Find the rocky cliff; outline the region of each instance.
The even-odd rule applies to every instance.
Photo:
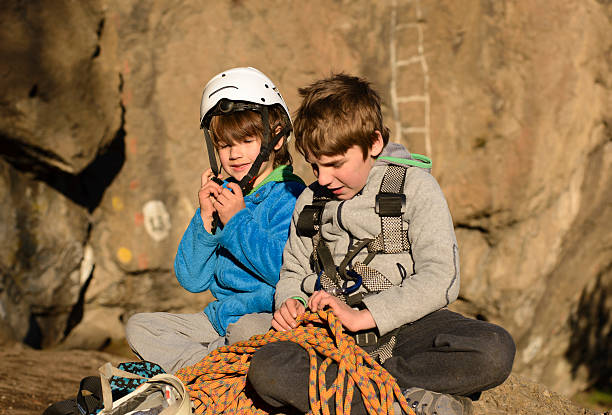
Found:
[[[453,305],[458,311],[503,325],[513,334],[519,348],[513,371],[568,396],[591,385],[610,386],[612,371],[612,319],[612,3],[604,0],[493,1],[405,0],[215,2],[146,0],[29,1],[8,0],[0,4],[0,158],[0,234],[0,339],[6,344],[19,341],[35,347],[104,349],[122,342],[124,322],[133,312],[159,310],[182,312],[199,310],[211,297],[185,293],[176,282],[171,267],[178,241],[197,205],[200,172],[208,166],[198,121],[199,98],[206,80],[225,68],[250,65],[271,76],[293,109],[298,107],[297,87],[339,70],[369,78],[383,96],[385,116],[394,140],[434,159],[433,173],[446,194],[456,226],[462,265],[461,299]],[[300,159],[295,167],[307,180],[313,177]]]

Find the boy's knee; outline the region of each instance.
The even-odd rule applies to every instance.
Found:
[[[295,367],[303,360],[307,361],[308,357],[307,353],[301,346],[292,342],[282,341],[280,342],[270,343],[263,346],[253,354],[247,375],[248,380],[256,390],[273,386],[277,383],[284,373],[291,373],[295,372]]]
[[[308,389],[309,356],[305,349],[293,342],[281,341],[262,346],[252,357],[247,376],[248,381],[259,397],[272,406],[279,407],[287,404],[300,409],[308,409]]]
[[[483,347],[484,355],[482,373],[489,373],[489,384],[486,388],[491,388],[497,386],[505,381],[510,374],[512,370],[516,349],[514,341],[511,335],[504,329],[500,327],[496,327],[496,329],[491,331],[483,340]]]
[[[126,324],[125,332],[127,343],[133,346],[136,341],[149,331],[146,328],[148,320],[147,315],[151,313],[138,313],[131,316],[128,320]]]
[[[497,355],[501,366],[509,372],[511,369],[516,351],[516,347],[512,337],[504,328],[499,327],[494,331],[492,333],[492,338],[490,341],[490,350],[492,351],[491,355]]]
[[[271,325],[272,315],[268,313],[254,313],[242,316],[237,322],[227,325],[226,334],[229,344],[233,344],[241,341],[245,341],[255,335],[264,334],[269,330]]]

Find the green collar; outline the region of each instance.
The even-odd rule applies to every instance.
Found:
[[[403,164],[422,168],[427,169],[431,169],[432,165],[432,160],[428,157],[420,154],[412,153],[412,159],[408,159],[386,156],[380,156],[379,159],[387,160],[388,161],[399,164]]]
[[[293,173],[292,166],[286,165],[281,165],[273,170],[264,180],[251,190],[250,194],[256,191],[264,185],[270,182],[283,182],[292,181],[299,182],[304,184],[303,180],[298,176]]]

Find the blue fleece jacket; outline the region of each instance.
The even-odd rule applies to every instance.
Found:
[[[305,187],[303,181],[293,174],[290,166],[280,166],[244,198],[246,207],[234,215],[223,228],[218,228],[214,235],[207,232],[203,225],[198,208],[180,242],[174,264],[176,276],[180,284],[190,292],[201,292],[209,289],[216,300],[207,305],[204,311],[219,335],[225,335],[227,326],[246,314],[261,312],[272,312],[275,286],[278,281],[283,249],[287,240],[292,214],[297,198]]]

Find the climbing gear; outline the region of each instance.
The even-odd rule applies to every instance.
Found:
[[[110,363],[105,363],[99,370],[103,395],[104,408],[97,415],[126,415],[138,413],[177,415],[190,415],[192,411],[191,403],[184,385],[176,376],[164,373],[157,374],[149,378],[113,367]],[[118,400],[114,397],[111,388],[111,381],[115,376],[140,381],[140,386]]]
[[[275,146],[283,136],[288,141],[292,130],[289,110],[279,91],[270,79],[257,69],[250,67],[239,67],[227,70],[213,77],[205,86],[202,97],[200,111],[200,127],[204,132],[211,168],[216,179],[220,171],[216,159],[214,146],[209,131],[210,123],[213,117],[219,115],[225,115],[240,111],[250,110],[259,113],[261,117],[264,131],[260,152],[246,176],[240,180],[239,185],[244,195],[248,193],[262,164],[267,161]],[[273,106],[280,106],[283,110],[284,123],[280,132],[271,136],[268,109]]]
[[[333,294],[351,306],[360,306],[365,295],[382,291],[392,286],[386,277],[368,265],[376,254],[396,253],[410,250],[408,230],[404,229],[402,216],[406,208],[406,200],[403,189],[406,172],[406,166],[389,165],[386,170],[375,203],[375,210],[381,221],[381,233],[373,239],[364,239],[353,245],[339,266],[335,265],[330,251],[321,235],[322,214],[325,206],[332,198],[324,187],[315,184],[313,190],[313,200],[311,204],[304,207],[298,218],[297,229],[299,235],[313,238],[313,252],[311,256],[311,263],[318,276],[315,289],[323,289]],[[349,265],[358,253],[366,247],[369,252],[363,262],[356,262],[349,267]],[[365,292],[353,293],[362,285]]]
[[[403,394],[410,408],[418,415],[470,415],[474,412],[470,399],[465,397],[456,397],[446,394],[434,392],[421,388],[413,387],[404,391]]]
[[[343,332],[342,325],[331,312],[321,310],[317,313],[307,312],[298,318],[298,324],[313,323],[312,328],[301,325],[293,330],[282,332],[271,330],[266,334],[251,337],[248,341],[240,342],[230,346],[225,346],[215,350],[196,365],[180,369],[176,374],[187,386],[196,413],[210,415],[221,414],[234,415],[247,413],[258,415],[266,415],[265,411],[254,406],[252,400],[245,395],[246,376],[252,355],[260,347],[269,343],[281,341],[291,341],[300,345],[307,351],[310,357],[309,396],[310,407],[313,415],[330,415],[328,401],[335,402],[335,411],[337,415],[350,414],[353,391],[357,387],[362,395],[364,404],[369,414],[384,415],[390,412],[396,399],[403,411],[409,415],[415,415],[402,394],[394,378],[380,365],[355,344],[354,340]],[[338,364],[338,375],[333,385],[325,385],[326,371],[332,361]],[[317,368],[317,353],[324,357],[323,363]]]
[[[144,361],[125,362],[119,363],[112,376],[108,380],[114,399],[126,395],[134,390],[148,379],[165,372],[158,364],[148,361]],[[131,375],[126,376],[126,372]]]
[[[330,250],[321,235],[322,215],[326,204],[334,198],[327,189],[315,183],[313,187],[313,200],[311,204],[304,207],[298,218],[297,231],[302,236],[311,237],[313,241],[313,251],[311,255],[311,263],[317,275],[315,290],[323,289],[353,307],[363,307],[363,299],[367,296],[383,291],[391,287],[392,283],[381,273],[368,265],[377,254],[390,254],[411,250],[408,235],[408,229],[404,229],[403,215],[406,211],[406,197],[403,191],[407,168],[411,165],[429,170],[431,166],[431,160],[425,156],[413,154],[414,160],[404,160],[404,165],[391,164],[387,166],[375,202],[374,208],[381,220],[381,232],[373,239],[367,238],[359,241],[351,247],[339,266],[335,265]],[[376,330],[353,335],[357,344],[363,347],[379,346],[369,354],[382,363],[392,355],[392,350],[396,340],[394,331],[389,335],[379,339]],[[365,248],[369,252],[363,261],[352,262],[355,256]],[[399,263],[401,273],[403,269]]]
[[[102,391],[99,377],[95,376],[89,376],[84,378],[80,382],[79,389],[76,398],[55,402],[45,409],[42,415],[87,415],[94,414],[102,408]]]
[[[87,376],[81,380],[77,397],[55,403],[46,409],[43,415],[93,415],[98,413],[106,407],[112,406],[112,401],[118,401],[131,394],[140,386],[155,376],[165,373],[159,365],[147,361],[138,361],[134,362],[123,362],[114,367],[108,362],[99,369],[100,376]]]
[[[349,270],[345,270],[347,277],[350,277],[350,279],[345,280],[340,287],[331,287],[329,293],[335,296],[346,296],[353,293],[358,290],[358,288],[362,286],[363,277],[352,269],[347,269]],[[323,271],[320,271],[315,285],[315,291],[322,290],[321,277]],[[338,272],[340,268],[336,267],[336,272]],[[349,285],[352,280],[353,284]]]

